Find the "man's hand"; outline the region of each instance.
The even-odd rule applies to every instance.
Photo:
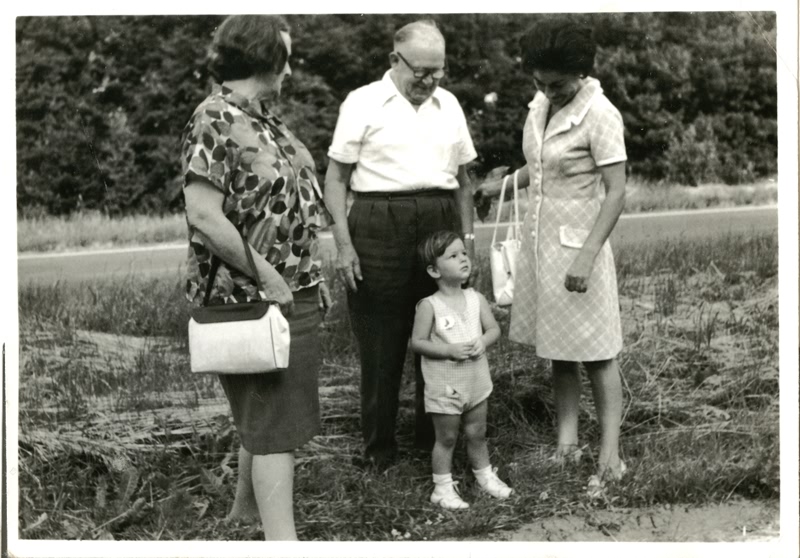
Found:
[[[331,296],[329,288],[325,282],[318,283],[319,307],[323,319],[323,321],[334,304],[335,304]]]
[[[338,276],[344,283],[347,289],[353,292],[357,292],[357,281],[363,280],[360,267],[359,259],[351,243],[337,248],[337,257],[335,267]]]

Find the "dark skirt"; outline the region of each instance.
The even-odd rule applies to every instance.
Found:
[[[259,455],[290,452],[303,445],[320,431],[318,383],[318,374],[321,363],[321,344],[319,333],[321,318],[318,299],[318,286],[294,292],[294,314],[288,318],[291,338],[289,368],[275,372],[237,375],[221,374],[219,378],[231,406],[234,422],[243,447],[252,454]]]

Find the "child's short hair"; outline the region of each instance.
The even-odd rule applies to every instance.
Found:
[[[437,258],[443,255],[448,247],[454,242],[461,239],[460,235],[452,231],[443,230],[432,233],[419,243],[418,248],[418,256],[424,268],[437,264],[436,263]]]

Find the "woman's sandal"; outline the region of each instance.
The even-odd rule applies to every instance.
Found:
[[[590,498],[599,498],[603,493],[607,481],[615,482],[621,480],[625,475],[627,471],[627,467],[621,459],[620,462],[619,473],[612,476],[607,467],[601,474],[595,474],[590,476],[587,485],[587,493]]]
[[[549,458],[550,461],[562,466],[568,463],[571,463],[575,465],[579,464],[583,456],[583,449],[576,445],[566,446],[566,450],[557,449],[555,454]]]
[[[608,467],[603,470],[602,475],[602,481],[619,481],[624,477],[627,472],[627,467],[623,460],[619,460],[619,472],[614,472]]]

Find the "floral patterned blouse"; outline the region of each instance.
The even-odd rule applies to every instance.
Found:
[[[254,249],[281,273],[292,291],[312,286],[323,280],[316,232],[330,223],[330,217],[322,200],[322,193],[316,178],[314,161],[306,148],[262,102],[254,102],[227,88],[216,84],[210,95],[198,106],[183,132],[181,149],[184,186],[196,182],[207,182],[224,193],[223,211]],[[219,266],[210,297],[213,302],[234,303],[257,299],[255,280],[222,262]],[[190,225],[186,297],[197,304],[204,297],[212,255]]]

